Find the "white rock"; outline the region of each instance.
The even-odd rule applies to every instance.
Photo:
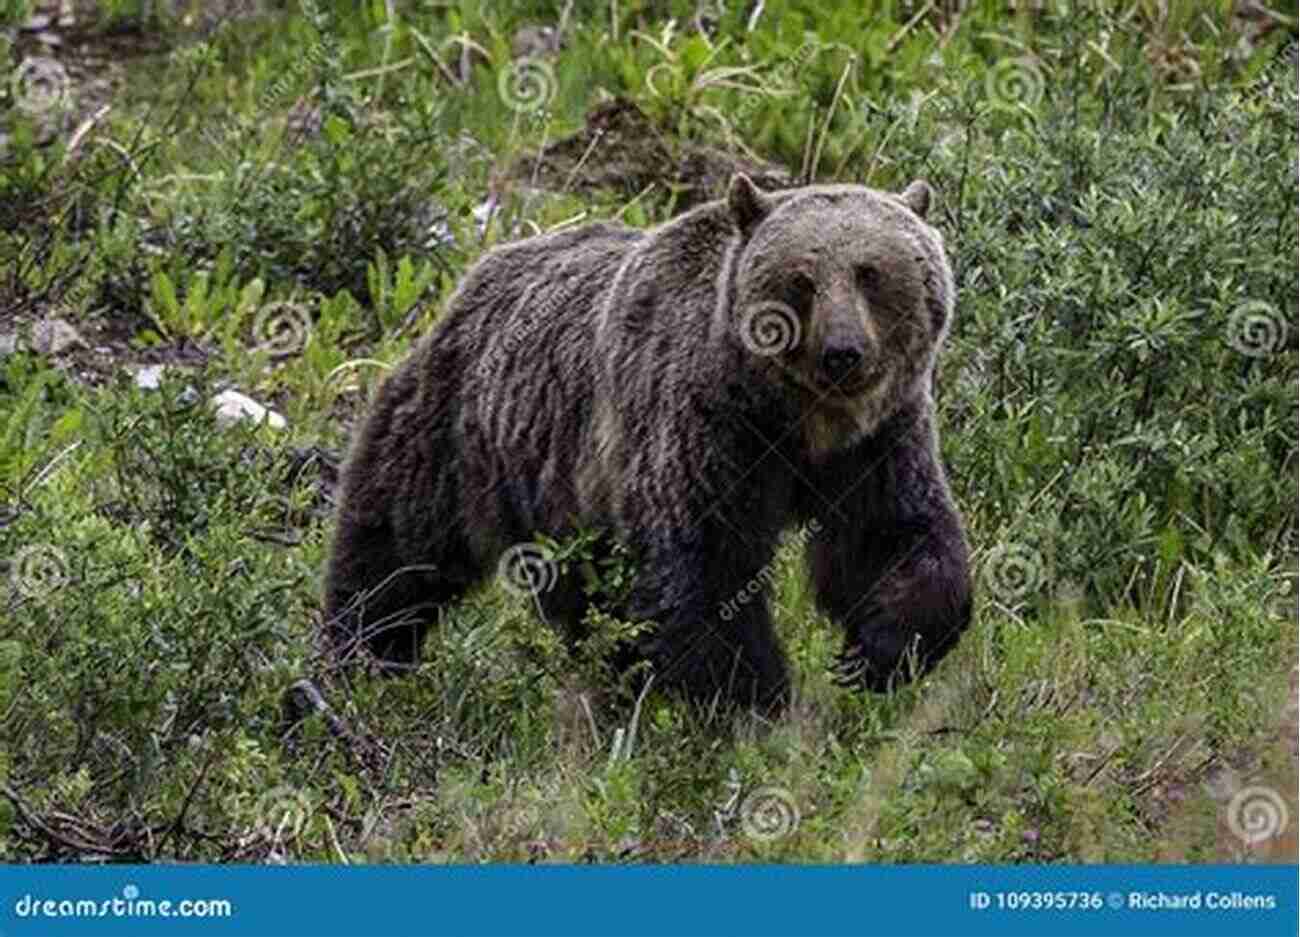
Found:
[[[159,387],[164,369],[164,365],[149,365],[139,369],[136,373],[135,378],[135,382],[140,389],[153,390]]]
[[[274,429],[283,429],[287,424],[282,416],[258,403],[248,396],[232,390],[227,390],[213,397],[211,403],[215,409],[218,422],[228,426],[242,419],[251,419],[258,424],[264,422]]]

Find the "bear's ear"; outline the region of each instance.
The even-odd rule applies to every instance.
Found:
[[[933,192],[930,186],[925,180],[917,179],[912,182],[900,193],[900,197],[907,206],[919,217],[924,219],[928,213],[933,197]]]
[[[737,226],[743,231],[748,231],[772,210],[770,200],[757,188],[749,177],[744,172],[736,172],[732,177],[729,184],[726,199],[728,208]]]

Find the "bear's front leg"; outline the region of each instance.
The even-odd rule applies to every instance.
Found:
[[[928,671],[954,646],[971,619],[971,583],[967,542],[940,464],[928,412],[913,417],[903,413],[884,432],[834,460],[823,475],[818,519],[823,528],[809,545],[811,575],[819,607],[846,629],[845,643],[840,662],[842,680],[881,693],[894,681],[905,681]]]
[[[747,581],[762,581],[735,573],[735,556],[705,556],[682,545],[670,550],[671,558],[663,556],[642,564],[642,573],[628,605],[627,618],[654,621],[653,631],[638,642],[636,658],[651,661],[657,680],[682,690],[691,698],[706,703],[718,698],[762,710],[779,710],[788,702],[790,689],[787,665],[768,611],[766,590],[747,591]]]

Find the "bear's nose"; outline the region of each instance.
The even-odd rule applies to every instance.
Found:
[[[861,349],[852,345],[834,345],[826,348],[821,357],[821,367],[826,377],[834,381],[841,381],[862,363],[863,353]]]

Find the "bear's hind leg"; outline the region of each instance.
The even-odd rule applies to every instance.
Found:
[[[397,555],[394,535],[384,523],[368,526],[341,519],[330,565],[325,612],[326,629],[332,649],[340,663],[349,660],[364,645],[388,672],[401,672],[418,665],[424,638],[440,607],[457,599],[466,587],[447,578],[432,564],[406,563]]]

